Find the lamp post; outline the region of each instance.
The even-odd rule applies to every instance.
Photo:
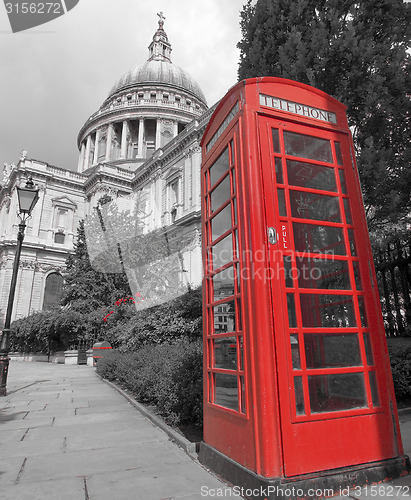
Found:
[[[26,183],[25,187],[17,187],[17,191],[19,206],[19,211],[17,215],[20,219],[19,227],[17,237],[17,246],[14,261],[8,303],[4,326],[0,342],[0,396],[7,396],[7,390],[6,388],[9,363],[10,335],[10,326],[19,264],[22,245],[26,223],[30,216],[33,209],[39,198],[38,192],[38,188],[35,187],[31,177],[30,176]]]

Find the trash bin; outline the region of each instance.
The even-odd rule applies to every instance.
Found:
[[[94,344],[92,348],[93,350],[93,366],[97,366],[96,365],[99,359],[103,358],[108,351],[112,349],[111,345],[108,341],[104,341],[102,342],[98,342]]]

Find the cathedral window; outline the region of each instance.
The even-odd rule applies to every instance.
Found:
[[[65,240],[65,234],[62,232],[56,232],[54,236],[54,242],[58,244],[64,244]]]
[[[53,272],[46,277],[44,293],[43,310],[49,310],[59,306],[61,298],[62,293],[63,279],[61,275],[57,272]]]
[[[57,214],[57,227],[65,229],[64,228],[66,227],[67,219],[67,215],[68,211],[65,209],[63,209],[59,208]]]

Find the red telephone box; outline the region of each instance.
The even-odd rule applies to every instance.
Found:
[[[203,137],[202,191],[204,287],[204,439],[200,451],[200,460],[236,485],[284,487],[291,484],[301,487],[295,498],[305,497],[307,485],[334,486],[336,494],[340,486],[380,481],[407,473],[410,461],[403,454],[394,393],[376,282],[352,141],[343,104],[317,89],[285,79],[265,77],[241,81],[229,91],[216,108]]]

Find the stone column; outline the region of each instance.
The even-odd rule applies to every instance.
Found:
[[[89,167],[89,163],[91,146],[91,137],[92,136],[88,135],[87,140],[85,152],[84,170],[85,170]]]
[[[127,119],[123,121],[122,131],[121,142],[121,146],[120,159],[126,159],[127,157],[127,144],[128,128],[128,124]]]
[[[174,121],[173,126],[173,138],[177,136],[178,134],[178,121]]]
[[[84,168],[85,149],[85,145],[84,140],[81,144],[81,146],[79,156],[78,168],[78,172],[82,172]]]
[[[95,139],[95,145],[93,159],[93,164],[96,164],[98,161],[98,155],[99,143],[101,132],[100,128],[96,130]]]
[[[144,127],[145,123],[144,122],[144,118],[140,118],[139,122],[138,141],[138,157],[143,157],[143,149],[144,131]]]
[[[110,161],[111,159],[111,149],[113,133],[113,125],[111,124],[108,125],[107,133],[106,150],[105,157],[105,161]]]
[[[156,121],[156,135],[155,146],[155,150],[159,149],[161,146],[161,120],[159,117]]]
[[[192,168],[191,173],[192,177],[191,184],[192,188],[191,199],[191,206],[196,208],[197,210],[201,210],[201,177],[200,173],[201,169],[201,148],[198,144],[193,147],[191,162],[191,166]]]

